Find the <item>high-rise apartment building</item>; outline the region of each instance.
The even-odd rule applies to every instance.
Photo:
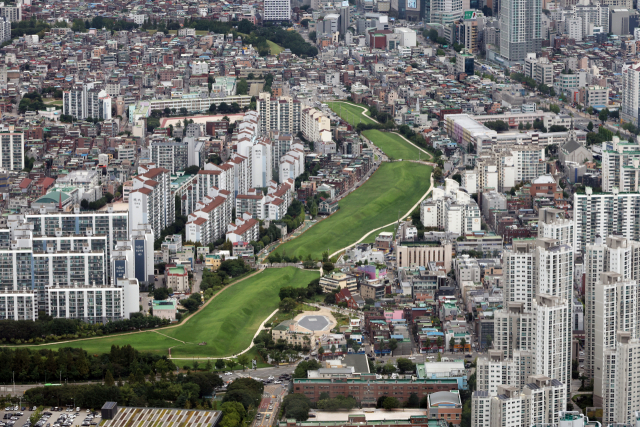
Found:
[[[129,195],[129,225],[131,230],[142,228],[146,224],[150,225],[155,235],[159,236],[164,229],[174,223],[175,219],[175,200],[171,197],[170,178],[170,173],[167,169],[161,168],[157,168],[147,169],[141,166],[139,169],[140,174],[133,178],[133,190]]]
[[[590,187],[586,187],[584,194],[574,194],[574,211],[573,216],[575,223],[575,234],[573,247],[578,251],[584,252],[586,245],[593,244],[598,236],[604,239],[611,235],[619,235],[631,240],[640,241],[640,219],[637,214],[640,210],[640,193],[621,193],[614,187],[612,193],[594,193]]]
[[[264,0],[264,8],[263,21],[291,21],[291,0]]]
[[[566,386],[557,380],[540,375],[533,375],[527,378],[527,383],[522,389],[505,385],[498,386],[495,394],[482,390],[475,391],[472,396],[471,407],[471,427],[516,427],[542,425],[557,425],[566,405]]]
[[[6,19],[10,22],[18,22],[22,20],[22,1],[17,1],[15,6],[6,6],[3,4],[0,8],[0,17],[4,17]]]
[[[571,246],[573,245],[575,230],[574,224],[572,220],[567,218],[564,210],[551,208],[540,208],[539,212],[538,233],[538,237],[548,238],[556,240],[561,244]]]
[[[24,157],[25,153],[24,148],[24,133],[10,131],[8,132],[0,132],[0,168],[12,171],[21,171],[24,167]]]
[[[301,129],[301,116],[302,104],[298,100],[291,97],[272,97],[270,93],[260,93],[256,105],[257,111],[260,116],[260,133],[267,134],[273,130],[289,133],[295,136]]]
[[[611,372],[607,365],[616,364],[609,355],[617,347],[617,331],[629,332],[632,338],[637,337],[638,327],[638,296],[637,283],[633,280],[624,280],[620,274],[612,272],[601,273],[601,278],[595,287],[595,322],[594,339],[595,343],[594,366],[594,404],[603,407],[605,421],[614,422],[613,414],[614,410],[615,384],[611,380]]]
[[[639,124],[640,104],[640,63],[624,64],[622,70],[622,88],[621,92],[622,98],[621,105],[620,118],[625,121],[630,122],[637,126]]]
[[[596,374],[595,362],[597,342],[595,334],[598,326],[596,322],[596,309],[597,303],[596,292],[604,272],[613,272],[619,274],[623,280],[640,280],[640,243],[633,241],[621,236],[610,236],[605,239],[598,237],[594,243],[586,245],[584,256],[585,286],[585,311],[584,315],[585,331],[585,360],[584,364],[585,375],[592,379]]]
[[[108,120],[111,119],[111,96],[104,90],[92,89],[87,91],[87,116],[96,119]]]
[[[158,167],[167,169],[172,174],[185,169],[189,166],[189,147],[187,141],[181,141],[179,142],[173,139],[160,137],[152,140],[150,145],[151,157],[152,162]]]
[[[0,17],[0,42],[3,43],[7,41],[11,40],[11,23],[8,19],[4,17]]]
[[[542,7],[542,0],[501,0],[500,27],[500,55],[509,61],[523,61],[526,57],[527,53],[538,52],[541,50],[542,37],[542,23],[541,19]]]
[[[103,235],[107,236],[108,242],[105,259],[110,259],[111,253],[118,241],[129,240],[129,220],[128,207],[124,210],[118,210],[109,205],[106,211],[93,212],[87,211],[80,212],[79,207],[70,212],[50,212],[44,209],[39,212],[29,213],[17,216],[14,221],[9,222],[9,227],[15,229],[21,225],[25,219],[27,223],[33,224],[33,235],[35,241],[40,237],[56,236],[56,232],[60,231],[62,235],[75,234],[96,236]],[[92,242],[90,246],[91,250],[99,250]],[[70,250],[63,247],[59,250]]]
[[[614,188],[618,188],[620,192],[633,192],[637,193],[640,189],[640,144],[620,140],[617,136],[614,136],[611,142],[602,142],[602,188],[604,192],[612,192]]]

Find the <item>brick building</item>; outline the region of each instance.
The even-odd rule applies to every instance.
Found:
[[[346,396],[352,396],[363,406],[375,406],[379,397],[384,396],[395,397],[401,402],[406,402],[412,393],[415,393],[421,398],[435,392],[457,390],[459,385],[456,379],[419,379],[415,380],[407,379],[376,379],[376,374],[365,374],[358,377],[343,379],[293,379],[293,392],[303,394],[313,402],[318,402],[321,393],[325,392],[329,394],[330,398],[334,398],[339,395]]]

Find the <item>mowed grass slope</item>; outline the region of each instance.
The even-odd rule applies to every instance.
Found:
[[[415,160],[423,160],[427,161],[431,159],[430,155],[424,152],[420,152],[420,150],[410,144],[400,136],[394,133],[384,132],[373,129],[362,132],[363,135],[379,148],[388,156],[392,159]]]
[[[369,231],[397,220],[398,215],[405,215],[430,187],[431,167],[416,163],[400,162],[392,163],[383,163],[368,181],[355,191],[339,202],[340,208],[336,213],[312,227],[300,236],[278,247],[277,252],[291,256],[306,257],[309,253],[315,259],[320,259],[322,252],[328,250],[330,254],[357,241]]]
[[[207,306],[184,323],[176,327],[112,337],[107,337],[46,346],[52,349],[67,347],[83,348],[92,354],[109,352],[111,345],[133,345],[138,351],[154,352],[160,354],[167,354],[170,347],[172,357],[221,357],[235,355],[249,346],[259,326],[279,306],[279,289],[286,286],[305,287],[312,280],[318,277],[318,272],[301,270],[293,267],[278,269],[268,269],[224,290]],[[206,342],[207,345],[199,346],[199,342]]]
[[[363,132],[363,135],[384,152],[388,156],[393,159],[420,160],[428,160],[432,157],[424,152],[419,153],[418,149],[410,144],[397,134],[372,129]],[[371,124],[375,123],[373,119],[362,115],[364,106],[359,106],[355,104],[344,102],[327,102],[328,107],[354,127],[360,122],[367,124]]]
[[[350,103],[333,101],[335,102],[326,102],[329,108],[353,126],[357,126],[357,124],[361,122],[365,124],[372,124],[377,123],[367,115],[366,108]],[[365,108],[365,115],[362,114],[364,108]]]

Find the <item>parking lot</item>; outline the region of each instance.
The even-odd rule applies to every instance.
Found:
[[[78,408],[57,408],[45,408],[40,419],[36,423],[33,427],[76,427],[74,426],[89,427],[96,426],[101,420],[101,416],[99,412],[88,413],[87,410],[82,411]],[[31,427],[29,419],[34,412],[33,407],[6,407],[2,413],[2,418],[0,421],[0,427]]]

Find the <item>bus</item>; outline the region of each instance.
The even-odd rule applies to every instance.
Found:
[[[45,383],[44,387],[45,385],[45,387],[50,386],[60,386],[63,384],[51,383]]]

